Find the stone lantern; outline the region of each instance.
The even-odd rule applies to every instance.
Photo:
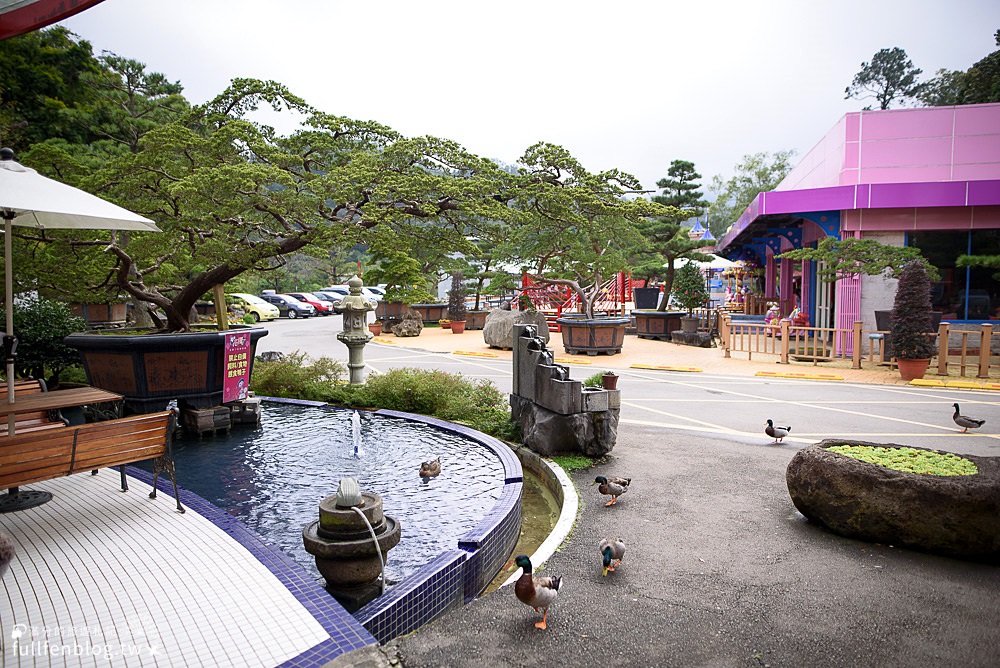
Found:
[[[350,385],[363,385],[363,372],[365,365],[363,359],[363,348],[374,336],[367,330],[367,312],[375,310],[376,304],[372,301],[366,300],[361,294],[363,282],[359,276],[354,276],[347,282],[351,293],[334,304],[334,310],[343,315],[343,323],[342,332],[338,334],[336,338],[349,347],[349,359],[348,366],[350,373]]]

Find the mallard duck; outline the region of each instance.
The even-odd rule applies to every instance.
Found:
[[[520,601],[534,608],[536,612],[541,608],[543,612],[543,620],[535,623],[535,627],[544,630],[546,629],[547,612],[548,608],[557,598],[562,579],[560,576],[536,576],[532,574],[532,565],[528,556],[522,554],[515,557],[515,564],[524,570],[522,574],[515,584],[515,594]]]
[[[599,484],[599,492],[604,495],[609,495],[613,498],[605,504],[606,507],[617,503],[617,497],[627,492],[632,478],[612,477],[608,478],[604,476],[597,476],[592,484]]]
[[[599,551],[602,556],[603,562],[603,571],[602,575],[606,576],[609,572],[613,572],[623,559],[625,552],[625,545],[623,541],[619,536],[611,539],[606,539],[601,542],[599,546]],[[612,564],[612,560],[617,560]]]
[[[791,430],[791,426],[775,426],[772,420],[768,418],[765,429],[765,433],[769,436],[775,439],[774,443],[777,443],[783,440]]]
[[[437,457],[435,460],[427,461],[421,463],[419,473],[420,476],[426,478],[433,477],[439,475],[441,471],[441,466],[440,457]]]
[[[969,428],[979,428],[985,423],[985,419],[978,419],[965,416],[960,414],[959,403],[953,403],[955,410],[953,415],[953,419],[955,423],[963,428],[961,433],[966,433]]]

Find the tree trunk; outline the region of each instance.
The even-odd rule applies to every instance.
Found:
[[[662,296],[661,301],[657,309],[659,311],[666,311],[668,308],[669,300],[676,272],[673,258],[669,262],[666,270]]]

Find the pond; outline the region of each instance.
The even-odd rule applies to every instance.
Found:
[[[490,511],[500,496],[504,482],[504,469],[498,457],[469,439],[416,422],[360,412],[361,436],[360,458],[353,456],[352,411],[265,402],[259,427],[234,427],[230,435],[180,438],[173,443],[178,484],[244,522],[252,530],[320,578],[313,557],[304,550],[301,530],[318,518],[318,503],[325,497],[335,494],[340,478],[355,477],[363,490],[382,495],[385,513],[402,523],[401,543],[387,553],[386,574],[390,585],[414,572],[440,552],[451,548]],[[434,479],[421,479],[418,474],[421,462],[441,457],[442,473]]]

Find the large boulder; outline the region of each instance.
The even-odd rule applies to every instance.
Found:
[[[578,453],[591,457],[601,457],[612,450],[616,442],[620,410],[616,409],[568,414],[560,414],[542,407],[527,399],[511,395],[512,418],[521,428],[523,445],[543,456]]]
[[[406,313],[401,321],[391,327],[391,331],[395,336],[404,337],[410,337],[417,336],[422,332],[423,326],[423,319],[421,313],[416,310],[411,308]]]
[[[483,331],[484,342],[489,346],[495,348],[509,349],[513,348],[514,324],[532,324],[537,326],[537,336],[542,337],[546,345],[549,341],[549,331],[547,322],[543,313],[536,311],[514,311],[498,308],[490,311],[487,316]]]
[[[907,547],[948,556],[1000,563],[1000,458],[961,455],[976,465],[979,472],[973,475],[945,476],[912,473],[888,468],[829,451],[829,447],[840,445],[859,445],[888,448],[913,447],[833,439],[828,439],[799,451],[791,460],[786,470],[786,481],[791,498],[797,509],[810,520],[840,535],[868,541]]]

